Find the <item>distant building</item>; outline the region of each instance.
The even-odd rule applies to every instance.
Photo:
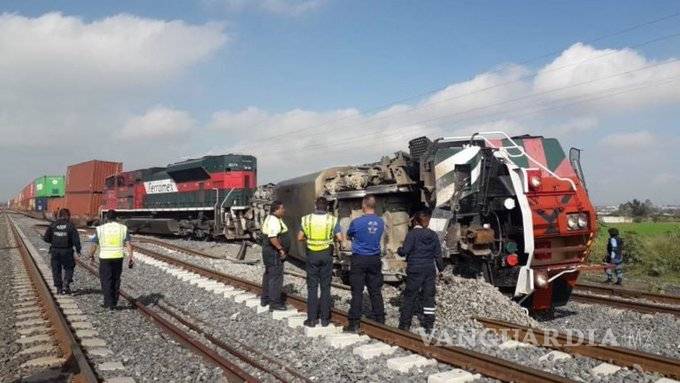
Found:
[[[600,218],[603,223],[612,224],[631,223],[633,222],[633,218],[629,217],[619,216],[600,216]]]

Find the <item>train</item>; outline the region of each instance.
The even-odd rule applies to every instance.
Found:
[[[511,136],[503,132],[482,132],[466,137],[416,138],[408,142],[408,148],[369,164],[333,167],[275,183],[257,186],[257,159],[251,155],[229,154],[191,159],[167,165],[124,172],[111,164],[107,177],[101,181],[101,203],[96,212],[111,210],[136,233],[182,236],[196,239],[257,240],[261,225],[273,200],[281,200],[286,206],[286,220],[292,245],[290,255],[302,261],[306,258],[304,244],[295,239],[301,217],[313,211],[315,198],[325,196],[329,202],[329,210],[337,216],[344,233],[352,219],[361,215],[361,199],[368,194],[376,197],[378,214],[385,222],[382,250],[383,275],[387,282],[399,283],[406,277],[406,260],[397,253],[409,229],[410,219],[416,211],[427,207],[434,213],[429,227],[438,234],[445,259],[455,274],[483,279],[534,312],[544,312],[567,303],[580,272],[586,263],[597,228],[596,213],[590,201],[580,161],[580,150],[573,148],[566,153],[557,139],[531,135]],[[346,281],[350,263],[351,243],[346,240],[334,248],[336,273]]]
[[[597,229],[596,214],[589,198],[580,161],[580,150],[572,148],[567,155],[557,139],[529,135],[512,137],[502,132],[477,133],[469,137],[446,137],[433,140],[423,136],[409,141],[409,152],[399,152],[378,162],[357,166],[335,167],[281,182],[274,186],[274,196],[287,206],[286,225],[296,228],[301,217],[313,211],[314,197],[325,196],[330,202],[330,209],[338,216],[341,227],[345,233],[351,220],[361,214],[361,199],[367,195],[374,195],[378,204],[377,213],[385,221],[385,233],[383,237],[383,273],[386,281],[399,282],[405,278],[406,260],[397,253],[409,229],[410,218],[418,209],[429,208],[434,213],[429,227],[436,232],[441,240],[444,256],[456,274],[483,279],[534,312],[544,312],[567,303],[582,266],[586,261]],[[334,250],[339,273],[346,277],[349,268],[352,244],[344,242]],[[291,231],[292,256],[304,259],[304,245],[294,240],[295,233]]]

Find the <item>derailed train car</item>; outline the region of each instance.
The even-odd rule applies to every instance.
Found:
[[[568,158],[557,139],[532,136],[511,137],[501,132],[489,132],[467,137],[442,138],[432,141],[424,136],[409,142],[409,153],[402,152],[373,164],[333,168],[276,184],[275,195],[287,205],[289,227],[297,227],[301,216],[312,211],[314,198],[323,195],[329,199],[342,227],[346,231],[351,220],[361,214],[361,199],[366,195],[374,195],[378,203],[377,213],[384,219],[386,228],[383,240],[383,271],[387,281],[398,281],[405,276],[405,260],[396,253],[408,230],[410,216],[423,206],[433,209],[431,228],[439,234],[445,255],[457,273],[473,277],[481,277],[535,311],[541,311],[566,304],[579,273],[579,266],[585,262],[596,230],[596,215],[588,196],[579,161],[579,151],[572,148]],[[335,250],[340,270],[349,269],[350,243],[345,243]],[[303,259],[305,249],[295,240],[291,255]]]

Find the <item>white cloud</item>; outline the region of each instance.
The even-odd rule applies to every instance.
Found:
[[[601,144],[610,148],[618,150],[636,150],[646,148],[654,145],[657,141],[656,137],[648,131],[644,130],[643,131],[616,133],[608,135],[601,140]]]
[[[119,139],[128,140],[161,139],[172,139],[193,129],[196,125],[195,121],[188,112],[179,110],[172,109],[161,106],[157,106],[148,110],[144,115],[131,117],[118,134]]]
[[[545,93],[545,98],[555,100],[590,98],[587,96],[621,93],[615,96],[602,98],[585,103],[584,105],[593,109],[605,108],[605,111],[618,110],[622,108],[641,108],[647,105],[672,103],[680,101],[680,91],[677,82],[664,85],[668,79],[678,80],[680,76],[680,61],[673,59],[658,61],[648,59],[632,49],[598,49],[578,42],[566,50],[558,57],[539,71],[534,81],[534,92]],[[641,89],[624,93],[624,90],[637,88]],[[659,85],[642,88],[650,83]]]
[[[0,73],[0,80],[6,85],[15,86],[23,92],[29,90],[48,91],[57,86],[71,90],[115,89],[165,81],[190,66],[208,57],[227,42],[228,38],[224,31],[224,25],[215,23],[200,25],[191,25],[181,21],[169,21],[150,19],[122,14],[88,22],[76,17],[50,13],[34,18],[5,13],[0,16]]]
[[[212,0],[213,3],[221,3],[230,11],[240,11],[248,9],[254,9],[278,15],[293,17],[302,15],[316,10],[326,3],[326,0]]]

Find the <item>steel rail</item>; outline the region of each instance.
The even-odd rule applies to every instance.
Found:
[[[617,346],[612,346],[599,343],[584,343],[584,339],[576,339],[556,330],[547,330],[529,327],[509,322],[487,318],[475,317],[474,319],[481,323],[486,327],[511,337],[516,340],[535,345],[564,351],[571,354],[576,354],[608,362],[612,362],[621,366],[633,368],[637,365],[648,371],[657,372],[665,376],[676,378],[680,377],[680,360],[659,355]]]
[[[614,297],[595,295],[574,291],[571,295],[572,299],[584,303],[598,304],[627,309],[643,313],[649,313],[653,314],[660,313],[665,313],[680,316],[680,306],[676,307],[638,301],[633,301],[625,299]]]
[[[170,244],[160,240],[145,237],[141,238],[136,237],[134,242],[141,243],[150,243],[152,244],[188,254],[206,258],[217,259],[232,261],[232,259],[219,257],[212,255],[196,250],[188,248],[173,244]],[[334,282],[331,282],[331,286],[337,288],[350,291],[352,288],[346,285]],[[284,271],[284,274],[303,279],[306,279],[306,275],[294,272],[288,271]]]
[[[543,383],[547,382],[574,382],[567,378],[481,353],[455,346],[439,346],[425,343],[421,337],[415,334],[384,325],[368,319],[362,319],[361,324],[362,331],[368,336],[379,340],[437,360],[440,362],[473,371],[498,380],[509,382]],[[261,288],[260,284],[212,270],[149,250],[145,248],[133,245],[135,251],[155,259],[180,267],[211,279],[231,285],[253,293],[260,294]],[[307,303],[304,298],[293,295],[286,295],[286,302],[298,310],[305,311]],[[340,325],[348,324],[347,312],[333,308],[331,314],[331,321]]]
[[[222,368],[229,382],[247,382],[252,383],[259,382],[259,380],[215,351],[193,337],[187,332],[183,330],[158,313],[144,305],[128,293],[121,289],[119,294],[139,310],[152,321],[156,323],[164,330],[172,335],[183,344],[202,356],[203,358],[212,362]],[[77,264],[96,276],[98,276],[97,270],[91,265],[79,258],[76,259]]]
[[[77,340],[63,314],[59,308],[44,279],[25,241],[22,233],[17,229],[16,224],[7,213],[6,218],[19,252],[37,293],[42,306],[54,328],[54,335],[65,357],[66,362],[62,369],[66,372],[74,373],[72,381],[79,383],[93,383],[99,381],[96,373],[87,359],[83,350]]]
[[[589,292],[604,295],[618,296],[622,298],[637,299],[644,299],[655,302],[660,303],[680,306],[680,296],[674,295],[661,294],[637,290],[628,289],[609,285],[604,285],[582,282],[578,282],[575,287],[576,292],[577,291]]]

